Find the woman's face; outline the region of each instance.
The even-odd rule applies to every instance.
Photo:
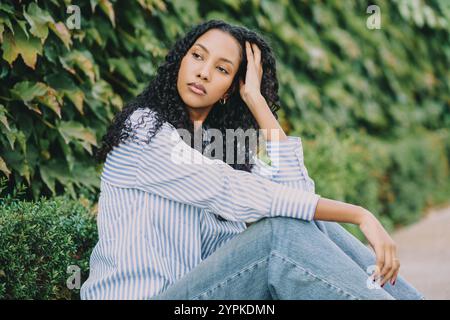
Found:
[[[220,99],[229,97],[229,93],[227,93],[238,70],[241,59],[241,49],[237,40],[232,36],[218,29],[211,29],[200,36],[181,61],[177,82],[177,88],[180,96],[188,108],[200,110],[205,108],[208,112],[212,106]],[[201,94],[196,93],[194,88],[188,84],[195,83],[203,86],[206,92]]]

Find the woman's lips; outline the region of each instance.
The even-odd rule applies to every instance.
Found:
[[[189,89],[193,92],[199,95],[206,95],[206,93],[205,93],[201,90],[192,85],[188,85]]]

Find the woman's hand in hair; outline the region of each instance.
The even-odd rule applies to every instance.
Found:
[[[261,52],[257,45],[246,41],[245,44],[246,48],[247,62],[247,67],[245,79],[245,84],[240,78],[240,94],[243,101],[248,105],[253,101],[257,100],[261,95],[260,89],[263,70],[261,59]]]

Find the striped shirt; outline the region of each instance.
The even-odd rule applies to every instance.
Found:
[[[147,145],[147,133],[154,124],[154,112],[142,108],[133,112],[129,119],[136,134],[136,139],[128,139],[112,149],[108,155],[102,172],[97,221],[99,239],[91,254],[89,276],[80,291],[81,299],[147,299],[162,292],[228,241],[246,229],[247,224],[265,217],[284,216],[312,221],[320,195],[314,193],[315,186],[304,165],[301,138],[289,136],[287,140],[277,142],[265,141],[266,152],[272,163],[268,165],[256,157],[252,172],[236,170],[221,160],[208,158],[186,144],[173,126],[166,121]],[[203,160],[202,163],[184,161],[186,156]]]

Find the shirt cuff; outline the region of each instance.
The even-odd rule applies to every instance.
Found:
[[[317,194],[286,186],[281,184],[274,190],[274,195],[271,207],[271,216],[283,216],[296,218],[309,221],[313,220],[318,202],[321,196]]]

